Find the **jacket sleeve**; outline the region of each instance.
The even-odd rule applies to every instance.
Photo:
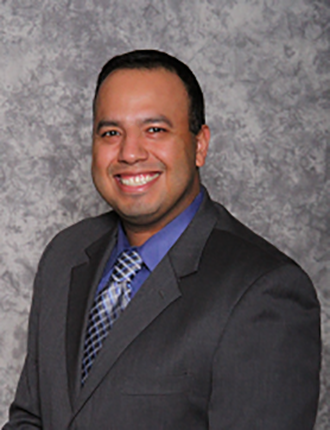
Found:
[[[40,414],[39,400],[38,365],[38,319],[40,295],[39,276],[37,275],[35,280],[33,297],[29,321],[28,339],[27,352],[22,372],[19,381],[14,400],[10,407],[9,416],[9,421],[4,425],[3,430],[12,430],[16,429],[23,430],[42,429],[42,422]]]
[[[314,289],[307,275],[295,264],[286,264],[264,275],[254,282],[235,305],[219,343],[213,361],[213,381],[208,413],[210,430],[228,429],[243,430],[312,430],[316,415],[319,391],[320,351],[320,312],[319,305]]]

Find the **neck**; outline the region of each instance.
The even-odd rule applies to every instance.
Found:
[[[148,230],[145,231],[137,229],[124,223],[124,227],[126,234],[128,240],[131,246],[135,246],[138,247],[142,245],[151,237],[159,231],[159,229],[154,231]]]

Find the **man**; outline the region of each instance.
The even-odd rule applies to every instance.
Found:
[[[318,400],[320,355],[319,306],[314,290],[307,276],[293,261],[238,222],[220,205],[211,201],[205,189],[200,185],[199,168],[204,164],[210,136],[209,128],[205,124],[202,92],[192,72],[180,61],[162,52],[147,50],[131,52],[114,58],[105,65],[99,77],[94,102],[93,155],[92,173],[96,188],[114,210],[97,218],[85,220],[59,234],[46,249],[37,273],[29,329],[28,353],[9,419],[4,429],[34,429],[192,430],[217,429],[307,430],[313,428]]]

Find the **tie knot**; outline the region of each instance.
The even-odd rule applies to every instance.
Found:
[[[141,269],[143,261],[138,252],[134,250],[128,250],[122,252],[117,259],[113,270],[112,277],[113,280],[118,283],[124,282],[124,281],[128,283],[131,282],[136,273]]]

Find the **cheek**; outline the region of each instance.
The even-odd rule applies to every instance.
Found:
[[[150,149],[150,153],[170,169],[186,168],[189,164],[195,164],[195,152],[193,147],[179,141],[176,141],[169,143],[168,141],[166,145]]]
[[[100,146],[98,147],[93,149],[93,168],[97,169],[101,169],[107,167],[111,162],[114,156],[110,148],[105,146]]]

